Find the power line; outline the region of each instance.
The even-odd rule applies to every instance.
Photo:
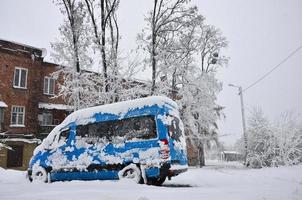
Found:
[[[265,78],[270,74],[284,63],[295,54],[302,48],[302,45],[301,45],[292,52],[278,64],[274,67],[268,72],[261,77],[249,86],[244,89],[243,89],[242,93],[243,92],[247,90],[255,85],[261,81]]]

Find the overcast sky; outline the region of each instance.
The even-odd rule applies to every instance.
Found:
[[[219,96],[218,102],[225,107],[226,120],[220,123],[222,135],[228,134],[220,139],[228,144],[232,144],[242,133],[240,103],[237,89],[226,86],[230,83],[246,88],[260,77],[271,69],[298,47],[302,44],[302,0],[192,0],[198,7],[201,14],[206,17],[206,22],[220,28],[229,41],[229,47],[224,53],[231,58],[228,67],[219,71],[218,77],[224,83],[223,90]],[[46,49],[50,51],[50,42],[54,41],[58,33],[58,27],[63,19],[57,7],[49,0],[0,0],[0,39],[11,40]],[[292,110],[302,114],[302,49],[261,82],[248,90],[244,94],[246,113],[247,117],[254,106],[258,106],[262,108],[266,116],[273,120],[283,112]],[[152,6],[152,0],[121,0],[119,12],[119,23],[122,36],[121,45],[122,51],[126,53],[136,47],[135,41],[137,33],[141,31],[144,26],[144,15]]]

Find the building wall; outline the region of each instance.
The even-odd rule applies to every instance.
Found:
[[[1,65],[0,74],[0,81],[1,100],[5,102],[9,106],[5,109],[4,118],[4,130],[10,130],[16,133],[29,132],[34,132],[36,119],[33,117],[37,113],[36,102],[31,97],[35,95],[36,91],[32,89],[37,84],[39,84],[39,75],[37,70],[34,69],[38,66],[36,62],[21,55],[19,56],[9,54],[0,52],[0,61]],[[25,106],[25,128],[17,127],[19,128],[10,127],[11,115],[11,111],[12,105]],[[14,73],[15,67],[20,67],[28,69],[27,83],[27,89],[19,89],[13,87]],[[27,115],[29,110],[31,114]]]
[[[39,123],[37,117],[39,112],[38,103],[40,102],[55,103],[62,104],[65,102],[60,98],[50,98],[51,96],[43,94],[44,77],[49,75],[57,69],[57,66],[55,64],[43,62],[42,58],[33,58],[31,53],[26,54],[23,52],[17,52],[10,50],[4,49],[0,47],[0,100],[5,102],[8,106],[4,112],[4,125],[3,130],[5,131],[9,130],[14,133],[31,133],[35,134],[38,128]],[[25,119],[24,123],[25,127],[11,127],[11,110],[13,105],[24,106],[25,108]],[[16,67],[26,68],[28,70],[27,75],[27,89],[14,88],[13,84],[15,68]],[[10,45],[11,48],[22,48],[18,46],[16,46]],[[1,46],[1,40],[0,43]]]
[[[7,167],[7,161],[6,163],[7,157],[7,149],[6,148],[2,148],[1,150],[0,148],[0,166],[4,168],[5,168],[6,165]]]
[[[9,142],[6,142],[7,145],[10,146],[16,145],[23,146],[23,153],[22,166],[18,167],[10,167],[10,169],[23,170],[27,170],[29,161],[33,154],[33,152],[35,148],[37,145],[37,143],[16,142],[11,142],[13,141]],[[5,148],[4,148],[0,150],[0,167],[7,169],[8,167],[7,163],[8,155],[8,151],[13,151]]]
[[[49,95],[43,94],[44,80],[44,76],[50,76],[51,73],[57,70],[57,65],[43,61],[42,50],[37,48],[8,41],[0,40],[0,100],[6,103],[8,107],[4,109],[4,122],[2,125],[0,132],[5,132],[9,135],[19,135],[32,134],[36,137],[42,138],[39,135],[39,130],[41,130],[38,119],[38,114],[41,114],[44,110],[38,108],[39,102],[58,104],[64,104],[63,98],[52,98]],[[13,105],[25,107],[24,127],[17,127],[11,126],[11,113]],[[26,89],[14,88],[13,83],[14,79],[15,67],[26,68],[27,70],[27,85]],[[33,150],[37,144],[23,142],[23,166],[16,169],[26,169],[30,158],[32,155]],[[61,123],[69,112],[65,111],[52,109],[46,111],[53,114],[55,119],[59,119]],[[7,150],[3,148],[0,152],[0,167],[7,167]],[[13,144],[21,145],[21,142],[5,142],[9,145],[15,145]],[[54,127],[55,126],[48,126],[48,133]],[[54,92],[58,91],[57,84]]]

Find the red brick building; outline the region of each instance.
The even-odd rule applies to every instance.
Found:
[[[50,77],[51,73],[57,70],[57,65],[43,61],[45,54],[44,50],[26,45],[8,41],[0,40],[0,142],[4,143],[10,146],[13,150],[4,149],[0,150],[0,167],[20,169],[26,169],[33,150],[40,140],[44,138],[53,129],[55,125],[61,122],[72,109],[65,105],[63,99],[59,98],[53,98],[57,90],[56,80]]]

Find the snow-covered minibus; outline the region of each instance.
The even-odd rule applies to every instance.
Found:
[[[166,97],[154,96],[150,97],[82,109],[71,113],[62,123],[55,127],[43,141],[34,151],[34,154],[30,161],[28,171],[28,177],[30,181],[42,181],[46,182],[67,180],[126,179],[131,179],[139,183],[143,183],[155,185],[161,185],[165,180],[186,171],[188,167],[187,162],[187,155],[183,124],[180,119],[177,103]]]

